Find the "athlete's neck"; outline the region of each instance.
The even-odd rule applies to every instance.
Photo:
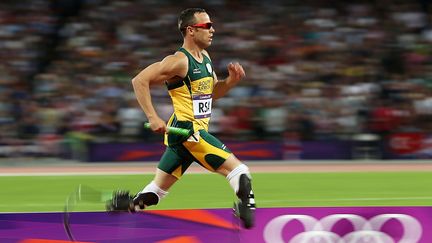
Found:
[[[198,47],[199,46],[194,45],[190,45],[186,43],[184,43],[182,47],[190,53],[194,58],[198,60],[202,60],[203,59],[203,55],[202,53],[203,49]]]

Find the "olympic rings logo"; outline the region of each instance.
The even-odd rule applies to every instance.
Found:
[[[418,220],[411,216],[403,214],[383,214],[375,216],[368,220],[361,216],[353,214],[333,214],[325,217],[320,220],[308,215],[282,215],[273,219],[265,226],[263,235],[266,242],[271,243],[358,243],[418,243],[422,235],[422,227]],[[397,242],[389,235],[381,231],[384,224],[391,219],[397,220],[403,226],[403,234]],[[283,229],[288,223],[296,220],[302,224],[304,231],[294,236],[288,241],[284,241],[283,236]],[[347,220],[352,224],[354,231],[341,236],[332,231],[335,224],[341,220]]]

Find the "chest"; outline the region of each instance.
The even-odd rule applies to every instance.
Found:
[[[208,94],[212,92],[214,84],[213,75],[213,68],[211,64],[212,63],[206,62],[208,63],[202,63],[192,62],[194,63],[190,63],[188,71],[187,78],[190,83],[192,93],[197,94]]]

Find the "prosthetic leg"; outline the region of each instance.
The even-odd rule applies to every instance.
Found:
[[[153,181],[145,187],[142,191],[133,196],[127,191],[114,191],[112,199],[107,201],[106,206],[106,210],[112,212],[134,212],[146,209],[146,207],[158,204],[161,199],[165,197],[169,193],[159,188]]]
[[[235,215],[239,217],[242,221],[244,227],[248,229],[254,227],[255,215],[255,210],[256,208],[254,196],[252,189],[251,178],[247,165],[242,164],[229,173],[227,177],[231,185],[235,191],[237,196],[239,200],[234,205],[234,211]]]

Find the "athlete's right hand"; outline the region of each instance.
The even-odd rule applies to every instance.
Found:
[[[166,124],[161,118],[157,117],[154,118],[150,119],[149,118],[150,127],[153,132],[160,133],[165,133],[167,132],[167,128]]]

